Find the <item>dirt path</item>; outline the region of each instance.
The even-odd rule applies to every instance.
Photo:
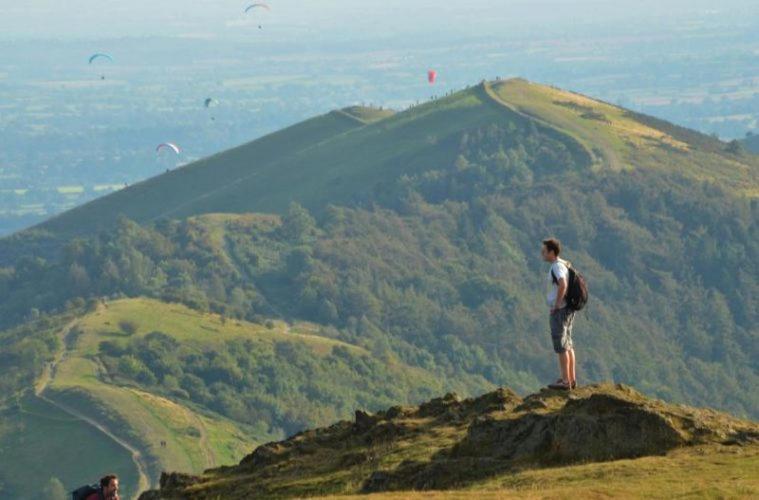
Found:
[[[63,327],[58,333],[62,347],[56,354],[52,362],[45,366],[41,375],[35,384],[35,395],[46,402],[56,407],[76,419],[82,421],[95,428],[129,452],[136,467],[138,475],[137,491],[133,496],[134,500],[144,491],[150,489],[151,483],[147,471],[147,467],[141,453],[138,449],[114,434],[104,425],[65,404],[53,400],[45,395],[46,390],[54,378],[58,365],[67,358],[69,338],[73,328],[77,325],[77,320],[72,320]]]
[[[54,376],[55,371],[60,362],[65,359],[68,349],[66,344],[68,336],[78,320],[74,319],[63,326],[57,334],[62,347],[56,353],[53,360],[44,367],[42,373],[35,383],[35,395],[40,397],[47,388]]]
[[[200,434],[199,440],[199,444],[206,458],[206,469],[214,468],[218,465],[216,455],[209,443],[207,430],[204,422],[200,417],[192,412],[197,423],[197,428]]]
[[[142,456],[141,452],[131,445],[114,434],[106,427],[93,419],[70,407],[40,394],[39,397],[50,404],[56,407],[75,418],[84,422],[97,429],[130,453],[137,469],[138,475],[138,480],[137,491],[133,496],[136,500],[140,493],[149,489],[151,485]]]

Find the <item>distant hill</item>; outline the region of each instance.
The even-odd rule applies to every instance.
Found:
[[[168,498],[296,498],[383,492],[394,492],[386,498],[426,498],[420,491],[436,490],[436,497],[448,497],[439,490],[450,491],[453,497],[490,498],[498,495],[525,498],[552,496],[572,497],[605,496],[633,498],[681,495],[753,496],[759,494],[759,480],[754,473],[759,459],[759,425],[712,411],[671,405],[646,398],[627,386],[597,385],[566,394],[547,390],[522,398],[506,388],[465,401],[452,394],[412,407],[398,405],[372,415],[358,410],[353,421],[340,421],[329,427],[305,431],[286,440],[262,445],[235,466],[207,471],[201,475],[163,474],[160,490],[143,493],[141,500]]]
[[[759,163],[756,158],[745,158],[725,153],[726,145],[713,138],[574,93],[517,79],[485,83],[400,113],[357,106],[323,115],[137,184],[61,214],[36,227],[0,243],[0,263],[12,260],[14,245],[7,242],[39,238],[48,244],[111,227],[120,215],[141,223],[208,213],[284,212],[293,200],[317,213],[329,205],[370,203],[389,181],[403,175],[415,175],[455,155],[460,133],[503,120],[517,127],[531,126],[561,144],[579,164],[594,169],[632,170],[649,168],[677,172],[694,179],[716,181],[736,191],[756,195],[751,175]]]

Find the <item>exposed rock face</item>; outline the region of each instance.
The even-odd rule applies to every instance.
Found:
[[[453,451],[453,456],[487,456],[498,459],[519,460],[528,459],[543,462],[601,461],[663,453],[672,448],[686,444],[686,438],[668,421],[665,415],[617,397],[604,394],[596,394],[584,399],[569,400],[561,410],[544,414],[538,413],[526,413],[520,417],[507,419],[487,418],[475,422],[470,426],[467,436]]]
[[[200,481],[197,477],[185,474],[177,473],[163,473],[160,480],[160,485],[162,489],[170,489],[185,488],[194,485]]]
[[[356,410],[355,415],[355,422],[354,427],[359,431],[368,429],[375,424],[377,418],[374,418],[368,413],[362,410]]]
[[[260,446],[236,467],[208,471],[202,478],[177,474],[163,474],[160,490],[143,494],[142,500],[162,498],[208,498],[301,497],[316,493],[376,492],[409,489],[442,489],[460,486],[512,470],[556,464],[603,461],[663,454],[674,448],[700,444],[759,445],[759,425],[716,412],[671,405],[646,398],[629,387],[609,384],[584,388],[570,393],[545,390],[522,399],[510,389],[500,389],[477,398],[462,400],[452,393],[415,407],[396,407],[374,414],[358,410],[353,422],[338,422],[330,427],[301,432],[284,441]]]
[[[279,443],[267,443],[256,448],[252,454],[247,456],[241,461],[240,466],[253,468],[266,466],[276,464],[277,462],[286,458],[289,449],[286,445]]]

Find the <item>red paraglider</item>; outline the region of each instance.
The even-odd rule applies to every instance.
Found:
[[[438,74],[436,70],[429,70],[428,73],[428,80],[430,84],[434,84],[436,82]]]

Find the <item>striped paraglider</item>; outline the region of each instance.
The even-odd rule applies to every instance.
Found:
[[[174,143],[167,142],[159,144],[156,148],[156,153],[160,153],[165,150],[173,152],[175,155],[179,155],[181,152],[181,148]]]

